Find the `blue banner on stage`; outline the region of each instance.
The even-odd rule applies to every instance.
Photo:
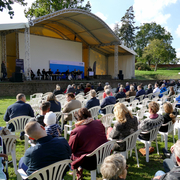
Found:
[[[21,69],[24,73],[24,59],[16,59],[16,66],[21,67]]]

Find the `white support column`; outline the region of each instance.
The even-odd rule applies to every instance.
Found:
[[[118,45],[115,45],[114,48],[114,78],[117,79],[118,79]]]
[[[24,72],[25,74],[26,80],[31,80],[31,71],[30,73],[31,68],[30,53],[30,29],[31,28],[27,27],[25,29],[25,52],[24,68]]]

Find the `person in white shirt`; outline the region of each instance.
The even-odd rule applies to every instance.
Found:
[[[154,87],[156,88],[153,90],[153,93],[155,93],[159,92],[160,94],[160,90],[157,83],[156,82]]]

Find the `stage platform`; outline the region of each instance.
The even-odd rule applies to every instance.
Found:
[[[64,90],[68,87],[66,86],[74,84],[78,85],[83,82],[84,88],[88,82],[89,83],[93,85],[95,89],[97,88],[97,84],[100,82],[101,82],[103,86],[108,81],[112,88],[117,87],[117,84],[120,83],[124,85],[125,87],[125,83],[128,82],[131,84],[131,83],[135,82],[138,84],[137,85],[141,83],[146,84],[150,83],[154,84],[156,82],[153,80],[148,80],[150,81],[145,80],[141,80],[141,81],[135,79],[127,80],[122,80],[108,79],[103,77],[100,79],[96,79],[90,78],[88,81],[87,79],[81,80],[70,80],[72,81],[66,80],[58,80],[54,81],[48,80],[34,80],[30,81],[18,82],[0,81],[0,96],[15,96],[19,93],[23,93],[26,95],[30,95],[36,93],[41,93],[52,92],[55,88],[56,84],[58,84],[62,87],[60,88]]]

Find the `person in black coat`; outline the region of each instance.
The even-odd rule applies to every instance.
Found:
[[[77,87],[76,93],[75,91],[75,95],[77,95],[81,92],[85,92],[84,91],[79,84]]]
[[[126,95],[123,91],[123,90],[122,86],[119,90],[119,91],[115,96],[116,100],[120,98],[125,98],[126,96]]]
[[[59,94],[63,94],[63,90],[61,88],[59,84],[56,84],[56,88],[53,92],[53,93],[55,96]]]
[[[71,93],[71,92],[75,94],[76,90],[76,85],[75,84],[71,84],[73,85],[67,89],[67,93]]]
[[[93,107],[98,106],[100,105],[99,101],[96,97],[96,91],[94,90],[90,90],[90,94],[92,98],[88,101],[87,100],[87,104],[86,104],[85,108],[89,109]]]
[[[148,88],[145,92],[146,96],[147,95],[151,93],[153,93],[152,84],[148,84]]]
[[[61,110],[61,105],[59,101],[58,102],[54,94],[53,93],[49,93],[47,98],[47,102],[48,100],[51,104],[50,111],[55,112],[60,112]]]
[[[103,91],[104,91],[104,89],[101,84],[102,83],[98,83],[98,88],[97,86],[96,92]]]

